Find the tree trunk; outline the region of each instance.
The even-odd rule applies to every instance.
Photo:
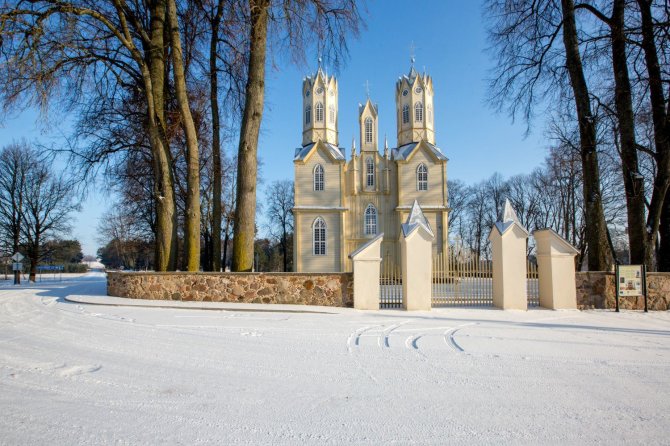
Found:
[[[646,234],[644,183],[639,173],[637,147],[635,136],[635,128],[630,81],[627,62],[626,41],[624,22],[625,0],[614,0],[611,22],[612,60],[615,85],[615,96],[621,152],[623,179],[626,197],[628,228],[628,235],[630,251],[630,264],[646,264],[648,271],[653,271],[653,244],[649,245]]]
[[[287,236],[286,232],[284,232],[282,238],[283,263],[283,271],[286,272],[288,271],[288,262],[287,241]]]
[[[151,31],[151,39],[148,57],[148,67],[142,67],[142,71],[148,110],[148,118],[147,127],[152,153],[153,172],[155,177],[154,192],[156,207],[156,226],[155,267],[157,271],[167,271],[174,270],[176,266],[177,230],[172,159],[166,134],[165,106],[165,54],[164,33],[166,13],[165,0],[157,0],[152,4],[150,25]]]
[[[664,203],[670,179],[670,124],[666,107],[666,102],[656,44],[654,38],[654,28],[651,10],[651,0],[638,0],[641,18],[642,43],[649,80],[649,91],[654,129],[654,140],[656,148],[656,155],[657,171],[653,187],[652,200],[650,204],[647,231],[647,240],[651,247],[655,246],[656,235],[659,230],[659,224],[663,227],[660,232],[663,237],[664,233],[667,240],[662,240],[658,255],[659,271],[670,271],[670,238],[670,225],[669,212],[663,212]],[[661,215],[665,216],[661,222]],[[659,222],[655,224],[658,217]],[[665,205],[666,209],[670,205]]]
[[[566,54],[566,63],[574,95],[580,134],[580,151],[583,169],[583,191],[585,207],[586,229],[585,239],[588,245],[588,268],[592,271],[608,271],[612,263],[612,255],[607,238],[607,230],[602,203],[602,197],[600,191],[599,168],[596,147],[596,131],[595,120],[591,112],[589,92],[584,76],[578,42],[573,0],[561,0],[563,19],[563,38]]]
[[[211,27],[210,54],[210,94],[212,129],[213,199],[212,247],[212,269],[217,272],[221,270],[221,242],[222,208],[221,196],[222,192],[222,173],[221,158],[220,135],[220,122],[218,96],[218,83],[217,50],[218,33],[223,12],[223,0],[218,1],[216,13],[213,18]]]
[[[249,0],[251,19],[251,28],[248,77],[245,96],[246,96],[238,150],[237,196],[234,223],[233,258],[232,271],[251,271],[253,267],[255,226],[257,169],[257,145],[264,104],[264,86],[269,0]]]
[[[200,177],[199,150],[196,130],[191,111],[187,93],[180,34],[175,0],[167,0],[168,17],[170,26],[170,39],[172,50],[172,61],[176,96],[186,140],[187,156],[187,190],[184,229],[184,240],[187,271],[198,271],[200,264],[200,214]]]

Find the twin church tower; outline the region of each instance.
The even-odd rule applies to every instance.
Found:
[[[296,149],[294,159],[295,183],[294,230],[294,270],[300,272],[328,272],[353,270],[348,254],[383,232],[382,255],[384,261],[399,264],[401,225],[407,218],[415,199],[419,202],[436,236],[433,245],[434,252],[440,253],[447,250],[448,213],[447,198],[447,158],[435,144],[432,78],[426,74],[419,74],[412,65],[408,74],[399,78],[395,87],[397,132],[397,147],[389,148],[386,140],[381,153],[378,131],[379,108],[368,98],[364,105],[359,104],[359,150],[353,140],[348,160],[345,148],[339,146],[338,129],[338,82],[334,76],[329,76],[319,67],[315,75],[304,78],[302,86],[302,146]]]

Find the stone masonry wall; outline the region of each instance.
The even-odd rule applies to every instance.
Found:
[[[616,308],[615,297],[615,274],[607,272],[578,272],[576,276],[577,296],[577,305],[579,309],[612,309]],[[647,273],[648,309],[665,311],[670,309],[670,273]],[[644,310],[644,297],[621,297],[620,302],[620,309]]]
[[[353,273],[188,273],[172,272],[166,273],[146,272],[107,272],[107,295],[139,299],[226,302],[290,304],[347,307],[353,307]]]

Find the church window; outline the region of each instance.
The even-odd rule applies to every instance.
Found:
[[[323,104],[319,102],[316,106],[315,113],[315,121],[318,122],[323,122],[324,118],[324,111]]]
[[[421,102],[417,102],[414,107],[415,109],[415,122],[422,122],[423,120],[423,106]]]
[[[364,124],[365,136],[365,142],[368,143],[372,143],[373,139],[373,122],[371,118],[367,117],[365,120]]]
[[[403,107],[402,112],[402,120],[403,124],[405,124],[409,123],[409,105],[405,104]]]
[[[336,112],[335,114],[335,109],[334,105],[330,105],[329,108],[329,119],[330,123],[335,123],[335,118]]]
[[[313,223],[313,255],[326,255],[326,224],[324,220],[319,216]]]
[[[307,106],[305,110],[305,122],[306,124],[310,124],[311,122],[311,106]]]
[[[375,181],[375,169],[374,162],[372,157],[368,157],[366,160],[366,186],[369,187],[374,187]]]
[[[417,191],[424,191],[428,190],[428,169],[423,163],[418,166],[417,171]]]
[[[323,167],[319,164],[317,164],[314,169],[313,175],[313,179],[314,191],[323,191],[324,189],[324,171]]]
[[[377,211],[375,207],[370,203],[366,208],[365,212],[364,221],[364,231],[365,235],[377,235]]]

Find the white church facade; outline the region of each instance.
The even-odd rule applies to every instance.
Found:
[[[435,144],[432,77],[419,73],[412,66],[408,74],[400,77],[395,87],[397,131],[397,147],[389,148],[385,140],[381,153],[378,132],[378,107],[369,100],[359,107],[360,136],[358,150],[354,139],[348,160],[345,149],[338,144],[338,83],[334,76],[328,76],[320,67],[315,75],[304,78],[302,88],[303,107],[302,112],[303,135],[302,146],[296,149],[294,159],[295,182],[294,231],[294,270],[298,272],[328,272],[353,270],[348,255],[379,234],[384,233],[381,251],[383,260],[399,264],[401,224],[406,220],[414,201],[418,201],[435,235],[433,253],[446,252],[448,244],[447,158]]]

